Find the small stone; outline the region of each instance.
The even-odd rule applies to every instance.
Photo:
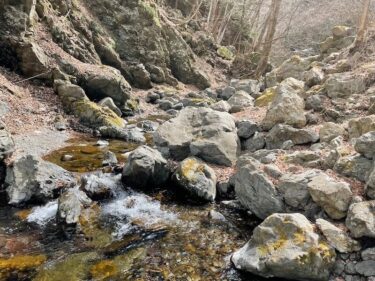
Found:
[[[102,162],[103,167],[104,166],[107,166],[116,165],[118,162],[116,155],[116,154],[110,151],[108,151],[104,153],[104,158]]]
[[[110,145],[109,144],[109,142],[105,140],[98,140],[96,143],[96,145],[102,147]]]
[[[71,161],[75,158],[74,157],[73,155],[66,154],[61,157],[61,161],[66,162]]]
[[[240,138],[247,139],[253,136],[259,129],[258,125],[256,123],[249,120],[242,120],[236,123],[237,129],[237,133]]]

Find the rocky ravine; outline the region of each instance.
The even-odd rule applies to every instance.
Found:
[[[208,88],[208,80],[194,65],[194,55],[173,27],[147,1],[128,1],[125,7],[114,1],[91,3],[90,7],[67,1],[2,1],[1,36],[16,53],[22,72],[28,76],[39,75],[53,86],[66,111],[77,117],[101,136],[119,138],[142,144],[147,142],[146,133],[153,133],[153,144],[140,146],[127,155],[127,161],[121,172],[123,185],[144,190],[172,185],[174,192],[185,195],[189,200],[202,203],[228,198],[264,221],[255,229],[249,242],[231,256],[231,260],[237,269],[266,277],[275,277],[296,280],[373,280],[375,273],[374,243],[375,233],[375,184],[373,166],[375,135],[374,97],[371,76],[375,69],[372,65],[354,65],[344,49],[354,40],[347,27],[333,28],[333,36],[321,44],[321,55],[305,58],[294,56],[260,80],[233,80],[223,88]],[[15,144],[2,124],[0,146],[2,167],[1,176],[9,204],[30,204],[48,201],[58,197],[57,221],[64,229],[80,227],[80,213],[108,195],[105,186],[80,179],[79,184],[73,174],[35,156],[27,155],[8,163]],[[192,83],[207,89],[182,95],[172,91],[160,90],[150,91],[140,102],[156,108],[156,112],[165,111],[171,119],[165,122],[141,121],[136,126],[128,124],[120,115],[135,112],[137,104],[132,98],[131,89],[125,77],[136,86],[148,88],[153,83]],[[135,45],[133,30],[143,31],[140,44]],[[229,176],[224,176],[225,167],[235,167]],[[109,155],[106,164],[115,165],[116,161]],[[104,4],[114,13],[110,16],[102,8]],[[10,26],[19,34],[9,33]]]

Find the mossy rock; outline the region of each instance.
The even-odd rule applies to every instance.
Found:
[[[118,256],[111,260],[103,260],[93,265],[90,270],[90,273],[93,280],[121,280],[125,273],[130,270],[136,260],[144,259],[146,252],[145,248],[137,248],[130,251],[123,255]]]
[[[115,113],[107,107],[103,107],[93,102],[86,100],[80,100],[82,101],[77,101],[73,103],[71,107],[74,114],[77,117],[83,122],[90,126],[95,128],[98,127],[105,126],[123,128],[125,125],[125,121],[121,118]]]
[[[233,60],[235,57],[234,53],[228,48],[224,46],[222,46],[218,48],[217,53],[220,57],[226,60]]]
[[[0,258],[0,270],[1,272],[6,271],[4,272],[10,271],[8,272],[17,271],[22,271],[34,269],[42,265],[47,259],[48,258],[44,255],[19,255],[21,256],[16,256],[9,258]]]
[[[82,253],[72,254],[62,261],[60,261],[51,266],[46,267],[41,270],[33,280],[36,281],[45,281],[49,280],[58,281],[76,281],[87,280],[90,272],[89,264],[93,261],[99,259],[99,254],[92,252],[84,252]]]
[[[276,96],[276,88],[277,87],[267,88],[263,95],[256,99],[255,102],[255,106],[260,107],[265,107],[271,104],[275,98]]]

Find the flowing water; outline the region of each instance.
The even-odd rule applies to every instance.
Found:
[[[231,267],[230,254],[246,243],[254,227],[258,222],[253,218],[239,212],[228,209],[219,204],[199,205],[188,205],[169,190],[158,190],[147,195],[122,186],[120,175],[105,174],[105,183],[112,188],[112,199],[99,202],[83,212],[80,219],[80,228],[74,232],[63,233],[55,221],[58,200],[52,201],[43,206],[21,209],[17,209],[4,206],[0,208],[0,280],[74,281],[87,280],[132,280],[136,281],[171,280],[192,281],[205,280],[263,280],[257,277],[241,275]],[[124,154],[134,149],[137,145],[120,141],[110,141],[108,146],[100,147],[95,145],[97,140],[93,139],[74,139],[69,142],[66,147],[52,153],[44,158],[73,172],[80,173],[92,172],[100,169],[104,153],[108,150],[115,152],[120,160],[125,160]],[[215,221],[207,216],[212,209],[225,215],[226,221]],[[61,161],[62,157],[67,154],[74,157],[69,161]]]

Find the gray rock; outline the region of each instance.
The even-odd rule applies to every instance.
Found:
[[[210,167],[198,159],[194,157],[190,157],[181,162],[179,166],[173,176],[174,181],[179,188],[183,189],[187,193],[194,199],[211,202],[215,200],[216,196],[216,181],[217,181],[215,173]]]
[[[375,261],[361,261],[363,262],[358,262],[355,267],[357,272],[362,275],[367,277],[374,276],[375,276]]]
[[[237,199],[241,202],[241,204],[257,216],[262,219],[274,213],[280,213],[284,211],[285,207],[282,199],[277,189],[265,173],[258,169],[254,169],[254,165],[239,165],[239,169],[235,177],[235,191]]]
[[[237,123],[237,133],[240,138],[247,139],[251,137],[257,132],[259,131],[259,127],[258,126],[255,122],[248,120],[242,120],[238,122]]]
[[[81,184],[80,189],[86,193],[88,197],[94,200],[99,200],[111,197],[114,193],[117,187],[121,186],[121,181],[118,176],[115,176],[111,174],[97,173],[92,174],[88,174],[81,177]]]
[[[366,182],[369,177],[370,173],[371,173],[373,164],[372,161],[364,157],[360,156],[348,156],[344,157],[341,157],[336,163],[334,167],[334,171],[335,171],[342,175],[350,177],[353,177],[363,182]]]
[[[228,104],[231,106],[230,113],[234,113],[242,111],[246,108],[254,105],[254,98],[251,97],[247,92],[243,91],[237,91],[234,95],[233,94],[229,100],[228,99]]]
[[[346,220],[346,225],[350,231],[353,237],[358,238],[364,237],[368,237],[375,238],[375,201],[366,201],[364,202],[356,203],[351,205],[348,212]]]
[[[322,142],[329,142],[339,136],[345,136],[346,132],[344,128],[340,125],[335,123],[329,122],[325,123],[324,123],[319,132],[320,140]]]
[[[242,80],[232,79],[230,83],[230,85],[236,89],[236,91],[244,91],[251,95],[253,98],[257,98],[257,96],[259,93],[260,89],[260,85],[259,81],[250,79]]]
[[[356,262],[349,261],[346,265],[345,268],[345,272],[348,274],[354,275],[358,273],[357,272],[355,268],[356,264]]]
[[[122,114],[121,110],[117,107],[112,98],[108,97],[105,98],[98,102],[99,105],[108,107],[110,109],[119,116],[120,116],[121,118]]]
[[[323,71],[321,67],[315,66],[309,70],[304,73],[303,77],[305,82],[308,87],[312,87],[316,85],[321,84],[323,81],[325,76]]]
[[[176,110],[180,110],[183,109],[184,106],[183,103],[176,103],[178,104],[174,104],[172,108],[172,109]]]
[[[153,92],[149,92],[146,97],[146,102],[154,104],[160,99],[161,99],[161,95],[157,93]]]
[[[111,97],[117,106],[123,106],[130,97],[131,91],[131,87],[125,79],[118,70],[110,67],[106,67],[106,71],[99,73],[88,73],[85,79],[86,85],[85,89],[86,93],[89,97],[96,98],[100,98]]]
[[[156,187],[162,186],[169,179],[170,173],[168,166],[167,160],[161,155],[159,151],[153,149],[147,146],[141,146],[129,154],[127,162],[123,169],[122,178],[123,183],[127,186],[130,186],[135,188],[152,189]]]
[[[369,248],[361,252],[361,256],[364,261],[371,260],[375,260],[375,248]]]
[[[266,165],[265,164],[264,171],[265,173],[271,177],[275,179],[279,179],[283,174],[279,168],[276,165],[270,164]]]
[[[26,203],[32,200],[44,202],[55,197],[55,193],[59,190],[64,187],[75,185],[76,183],[75,177],[70,173],[58,166],[49,162],[44,161],[35,156],[28,155],[16,160],[12,165],[8,167],[5,182],[7,189],[6,189],[9,199],[9,204],[17,204]]]
[[[229,112],[231,108],[231,107],[227,101],[221,100],[223,101],[220,101],[211,105],[211,109],[222,112]]]
[[[0,104],[0,117],[8,113],[9,111],[8,103],[3,101],[1,101]]]
[[[341,219],[345,217],[351,201],[353,195],[350,188],[349,184],[345,182],[337,182],[324,173],[313,178],[311,182],[308,185],[309,190],[310,194],[313,199],[318,205],[322,207],[329,216],[334,219]]]
[[[225,100],[228,100],[235,94],[236,90],[234,87],[229,86],[225,88],[218,94],[218,98]]]
[[[267,130],[269,130],[274,126],[278,124],[284,124],[299,128],[306,126],[306,119],[304,113],[304,109],[305,105],[303,100],[294,89],[287,85],[280,84],[276,90],[276,96],[272,102],[267,112],[266,116],[262,122],[262,126]]]
[[[196,156],[208,162],[227,166],[231,166],[236,160],[240,149],[240,145],[234,120],[230,114],[216,111],[206,108],[199,108],[187,107],[182,110],[177,117],[171,119],[160,126],[154,135],[154,141],[156,145],[163,154],[167,155],[177,160],[181,160],[186,158],[191,155]]]
[[[11,136],[6,129],[4,124],[0,120],[0,161],[2,161],[6,158],[10,156],[14,152],[15,146],[14,142]]]
[[[254,230],[252,238],[244,247],[237,251],[232,256],[232,261],[237,269],[270,278],[270,277],[285,278],[293,280],[320,280],[324,281],[328,280],[336,259],[335,251],[315,232],[312,224],[302,214],[274,214],[268,218]]]
[[[103,147],[109,146],[109,142],[105,140],[98,140],[96,144],[96,146]]]
[[[102,163],[103,166],[107,166],[116,165],[118,162],[116,155],[116,154],[110,151],[108,151],[104,153],[104,157]]]
[[[173,104],[172,101],[166,100],[160,100],[158,104],[159,104],[159,108],[165,111],[166,111],[173,108]]]
[[[316,170],[309,170],[302,173],[297,174],[293,174],[289,173],[285,174],[279,179],[278,188],[279,191],[282,195],[285,203],[293,210],[305,210],[307,205],[311,202],[311,197],[308,188],[308,184],[311,180],[313,178],[321,173]]]
[[[85,193],[81,191],[77,188],[70,188],[61,195],[58,201],[57,219],[58,223],[66,225],[74,225],[79,222],[79,218],[83,209],[89,207],[92,202]]]
[[[256,132],[254,136],[253,137],[246,140],[247,141],[242,142],[242,149],[246,151],[253,152],[264,148],[266,144],[265,137],[265,133],[260,132]]]
[[[308,150],[304,151],[297,151],[293,153],[286,156],[284,160],[288,163],[291,163],[303,166],[303,167],[316,168],[320,168],[321,166],[321,156],[319,152],[309,151],[311,150]]]
[[[360,243],[357,241],[351,238],[342,230],[331,223],[327,221],[322,219],[319,219],[315,222],[327,240],[329,244],[341,253],[347,253],[360,251],[361,247]]]
[[[323,110],[323,104],[322,100],[323,98],[319,95],[313,95],[306,98],[305,108],[308,110],[312,110],[311,109],[317,112],[319,112]]]
[[[324,85],[328,96],[333,99],[338,98],[346,98],[353,94],[360,94],[366,90],[366,86],[365,82],[363,78],[359,76],[355,76],[350,72],[343,73],[333,74],[329,76]]]
[[[364,134],[356,140],[354,148],[359,153],[370,159],[373,159],[375,154],[375,131],[372,131],[365,134]]]
[[[141,144],[146,143],[146,139],[141,129],[136,127],[132,127],[119,129],[120,128],[109,126],[103,126],[98,128],[98,130],[103,137],[122,139],[128,142],[139,143]]]
[[[209,218],[213,221],[222,223],[224,222],[228,222],[224,215],[219,212],[215,211],[216,210],[211,210],[209,213]]]
[[[283,144],[287,141],[291,140],[294,145],[299,145],[313,143],[318,141],[319,137],[317,133],[311,130],[305,129],[297,129],[287,125],[278,124],[272,128],[272,129],[266,137],[266,143],[267,149],[273,149],[282,148]]]
[[[294,146],[294,144],[292,140],[288,140],[284,142],[283,143],[281,147],[282,150],[289,150],[293,148]]]
[[[366,116],[353,119],[349,121],[348,125],[348,129],[350,138],[358,138],[364,134],[369,133],[367,132],[375,131],[375,115],[369,115],[371,116]]]

